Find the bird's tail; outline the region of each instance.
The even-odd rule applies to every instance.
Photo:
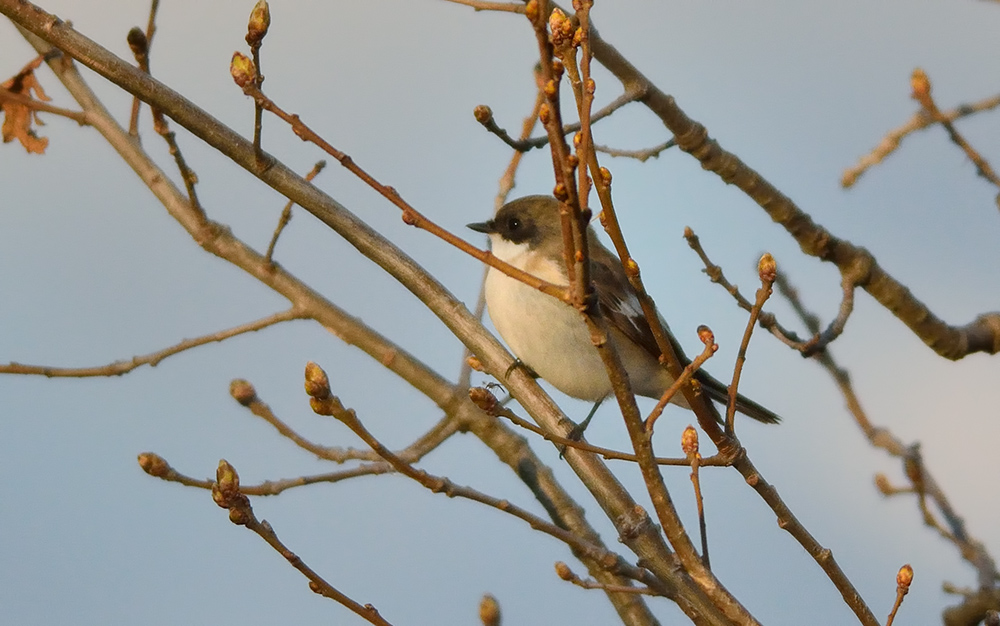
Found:
[[[781,418],[773,412],[760,404],[740,394],[737,394],[736,403],[736,410],[750,418],[763,423],[772,424],[780,423]],[[728,403],[728,387],[703,370],[695,374],[705,393],[712,399],[724,405]]]

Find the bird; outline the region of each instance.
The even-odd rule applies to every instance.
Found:
[[[582,425],[586,426],[602,401],[613,392],[606,369],[580,312],[570,305],[490,266],[484,287],[487,309],[492,323],[519,362],[567,396],[596,403]],[[660,352],[635,290],[630,284],[619,259],[600,242],[593,228],[587,225],[591,277],[601,314],[606,318],[611,336],[635,393],[641,396],[659,399],[675,379],[659,362]],[[502,206],[491,220],[466,225],[472,230],[489,235],[492,253],[495,257],[546,282],[561,286],[569,285],[563,250],[563,240],[559,201],[553,196],[533,195],[518,198]],[[774,412],[744,396],[737,395],[736,409],[745,415],[763,423],[776,424],[781,420]],[[702,369],[694,375],[710,398],[722,403],[728,402],[728,388]],[[678,343],[661,315],[657,314],[677,354],[682,354]],[[685,408],[690,408],[682,394],[675,394],[671,401]]]

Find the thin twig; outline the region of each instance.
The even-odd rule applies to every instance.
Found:
[[[652,434],[655,423],[669,402],[703,364],[717,352],[718,346],[714,340],[714,334],[707,326],[701,325],[698,329],[698,333],[705,345],[703,352],[684,368],[682,373],[663,394],[643,424],[647,432]]]
[[[802,339],[794,332],[782,326],[773,313],[761,311],[759,315],[759,323],[781,342],[806,356],[810,356],[821,351],[842,333],[853,309],[855,286],[862,277],[857,272],[845,271],[842,277],[842,287],[843,295],[837,316],[821,333],[818,329],[810,339]],[[698,255],[705,266],[704,271],[713,283],[717,283],[733,296],[739,306],[748,312],[752,311],[754,305],[741,294],[737,286],[730,283],[726,278],[721,267],[711,262],[700,242],[700,238],[687,226],[684,232],[684,236],[689,245]]]
[[[966,530],[964,520],[954,509],[944,492],[924,464],[915,445],[906,445],[885,428],[875,426],[869,418],[854,390],[849,373],[836,362],[828,350],[813,356],[828,371],[844,395],[847,406],[859,427],[872,445],[903,461],[905,472],[911,482],[919,483],[919,490],[925,498],[931,498],[947,522],[949,530],[941,535],[954,542],[961,556],[976,568],[981,587],[993,586],[1000,577],[995,561],[980,541],[970,536]],[[797,293],[784,276],[779,276],[776,284],[782,296],[786,298],[809,329],[818,328],[816,317],[804,307]],[[918,492],[915,484],[910,493]]]
[[[662,596],[663,593],[648,587],[638,587],[622,585],[611,585],[602,583],[588,579],[582,579],[572,571],[566,563],[560,561],[555,563],[555,568],[558,576],[563,580],[585,589],[600,590],[607,592],[614,592],[638,594]]]
[[[888,132],[878,145],[870,152],[861,158],[855,166],[846,170],[842,176],[841,183],[844,188],[852,187],[866,171],[881,162],[898,148],[903,140],[909,135],[934,125],[943,119],[952,122],[963,117],[995,108],[1000,106],[1000,94],[973,103],[963,104],[944,112],[940,112],[940,118],[934,119],[922,108],[902,125]]]
[[[267,248],[264,258],[266,263],[273,263],[272,257],[278,238],[291,219],[291,212],[294,202],[290,200],[285,204],[277,225]],[[320,159],[304,177],[306,181],[312,181],[326,166],[326,161]]]
[[[254,84],[257,90],[261,90],[264,79],[262,71],[260,51],[270,25],[270,11],[266,0],[258,0],[251,12],[245,39],[251,50],[254,69]],[[261,145],[262,123],[263,108],[260,102],[255,100],[254,107],[253,143],[255,154],[259,163],[265,163],[264,156]]]
[[[960,147],[974,164],[979,175],[987,180],[1000,189],[1000,179],[983,156],[978,153],[958,131],[952,122],[943,115],[937,106],[931,94],[931,84],[925,72],[918,67],[911,75],[912,97],[919,102],[928,115],[943,126],[948,134],[951,141]],[[1000,195],[997,202],[1000,203]]]
[[[756,294],[756,300],[751,310],[742,341],[738,351],[731,384],[728,389],[728,400],[726,416],[726,432],[730,435],[735,432],[735,416],[739,383],[747,352],[750,339],[763,306],[772,293],[772,286],[776,278],[776,264],[771,254],[765,252],[758,265],[758,271],[761,282],[761,287]]]
[[[618,149],[600,145],[595,145],[594,149],[599,152],[605,153],[613,157],[621,157],[632,158],[644,162],[651,158],[657,158],[664,151],[672,147],[676,146],[676,140],[672,139],[650,148],[635,150]]]
[[[301,448],[315,455],[319,458],[340,464],[351,460],[382,461],[381,457],[370,450],[358,450],[350,448],[330,447],[317,444],[300,435],[275,414],[271,408],[259,397],[253,385],[245,380],[237,379],[230,382],[230,395],[240,404],[250,410],[252,414],[268,422],[283,436]],[[459,429],[458,421],[446,415],[424,434],[396,454],[410,463],[416,462],[439,445]]]
[[[692,470],[690,475],[696,500],[699,522],[699,528],[702,547],[702,558],[706,567],[710,569],[710,561],[707,537],[707,527],[700,481],[699,467],[704,463],[699,451],[699,444],[697,431],[693,426],[689,425],[682,434],[681,441],[681,447],[685,454]]]
[[[625,452],[593,445],[581,439],[572,439],[548,432],[518,415],[509,409],[501,405],[488,389],[480,387],[475,387],[469,390],[470,397],[476,405],[490,416],[504,418],[520,428],[527,430],[560,447],[571,448],[599,455],[604,459],[637,462],[637,456],[633,453]],[[655,462],[659,465],[672,466],[689,466],[689,460],[684,458],[654,457]],[[701,465],[706,466],[730,466],[732,460],[718,456],[703,459]]]
[[[87,114],[81,111],[74,111],[47,104],[46,102],[39,100],[17,93],[12,92],[0,86],[0,104],[6,101],[12,102],[35,111],[49,113],[61,116],[75,121],[81,126],[85,126],[90,125]]]
[[[187,350],[210,343],[223,341],[238,335],[257,331],[276,324],[297,319],[304,319],[308,316],[301,310],[294,307],[285,311],[273,314],[255,321],[192,339],[187,339],[165,349],[145,355],[135,357],[127,361],[118,361],[102,366],[75,368],[29,365],[12,362],[6,365],[0,365],[0,374],[39,375],[49,377],[70,377],[74,378],[120,376],[129,372],[143,365],[154,367],[166,358]]]
[[[449,2],[471,7],[477,11],[492,11],[509,12],[522,14],[526,11],[523,3],[519,4],[504,2],[495,2],[484,0],[446,0]]]
[[[189,201],[194,209],[204,215],[204,210],[201,206],[197,195],[195,186],[198,181],[197,176],[187,164],[177,143],[175,134],[170,129],[166,118],[158,108],[151,106],[151,111],[154,131],[162,137],[168,145],[169,153],[174,159],[186,189]],[[133,27],[127,35],[127,42],[135,58],[140,71],[150,76],[149,53],[150,42],[146,33],[137,27]],[[139,102],[137,97],[133,100],[132,117],[129,133],[132,137],[138,139],[138,125]],[[155,32],[155,13],[158,2],[153,2],[148,30]]]
[[[638,569],[624,561],[620,556],[600,546],[589,543],[578,536],[507,501],[495,498],[470,487],[457,485],[447,478],[433,475],[423,470],[418,470],[388,449],[362,424],[352,409],[345,408],[337,397],[332,395],[327,376],[317,364],[309,363],[306,367],[306,391],[311,396],[310,405],[316,414],[335,417],[364,441],[399,473],[410,478],[435,493],[442,493],[450,497],[460,497],[484,504],[525,521],[533,528],[560,540],[581,553],[586,554],[605,567],[622,573],[633,572],[639,578]]]
[[[302,139],[313,143],[333,157],[343,166],[402,210],[403,221],[408,224],[427,231],[462,251],[520,281],[559,299],[566,299],[566,288],[547,282],[496,258],[491,252],[479,249],[441,227],[429,219],[404,200],[394,188],[382,184],[354,162],[350,156],[334,147],[304,124],[297,115],[289,114],[268,98],[250,82],[242,86],[245,93],[261,103],[263,109],[276,115],[292,127],[293,132]]]
[[[159,4],[159,0],[152,0],[146,29],[144,33],[137,28],[129,33],[128,42],[134,53],[140,69],[149,74],[149,53],[156,30],[155,22]],[[141,104],[141,100],[134,95],[131,111],[129,130],[129,135],[138,139],[138,123]],[[136,45],[141,45],[141,52],[137,51]],[[135,32],[143,36],[138,38]]]
[[[276,496],[289,489],[321,483],[334,483],[358,477],[391,473],[395,470],[386,462],[380,461],[373,463],[365,463],[354,468],[321,474],[274,480],[268,480],[255,485],[240,485],[240,492],[246,495],[261,496]],[[211,479],[198,479],[183,474],[174,469],[164,458],[154,452],[145,452],[138,455],[138,462],[143,471],[151,476],[190,487],[211,490],[214,483]]]
[[[913,569],[909,564],[905,564],[897,573],[897,590],[895,602],[889,614],[886,622],[886,626],[892,626],[897,612],[909,590],[913,577]]]
[[[478,105],[476,109],[476,119],[489,132],[493,134],[514,150],[521,152],[527,152],[533,149],[544,147],[549,143],[550,137],[545,135],[534,138],[523,138],[516,140],[511,137],[507,131],[499,126],[495,120],[491,108],[485,105]],[[636,93],[627,91],[591,115],[591,125],[607,117],[625,105],[638,100],[640,96]],[[568,135],[580,131],[582,125],[578,122],[568,124],[563,127],[563,135]]]
[[[282,543],[269,523],[265,520],[258,520],[254,514],[248,497],[241,491],[237,472],[226,460],[220,460],[216,481],[211,487],[213,500],[222,508],[228,509],[230,520],[235,524],[244,526],[258,535],[310,581],[309,586],[312,591],[339,603],[376,626],[391,626],[371,604],[362,605],[336,589],[311,568],[298,556],[290,550]]]

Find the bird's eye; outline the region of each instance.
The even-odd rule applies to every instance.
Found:
[[[512,217],[507,220],[507,228],[509,232],[515,232],[521,228],[521,222],[517,217]]]

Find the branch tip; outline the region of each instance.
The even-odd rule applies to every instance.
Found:
[[[256,391],[254,387],[250,382],[243,379],[234,379],[230,384],[229,394],[242,406],[249,406],[257,397]]]

